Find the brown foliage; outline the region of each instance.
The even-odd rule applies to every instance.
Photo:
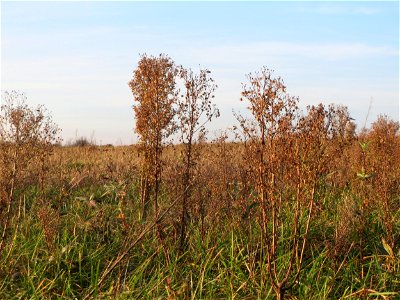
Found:
[[[182,185],[181,192],[183,193],[181,210],[180,233],[180,248],[182,252],[185,246],[187,221],[189,212],[188,205],[191,199],[193,186],[195,182],[194,174],[196,166],[200,159],[200,153],[198,144],[202,142],[206,133],[205,124],[211,121],[212,117],[219,117],[219,111],[212,102],[213,94],[217,87],[214,83],[214,80],[208,75],[212,72],[206,69],[200,70],[199,74],[194,74],[192,70],[188,70],[181,67],[179,73],[182,83],[184,87],[184,91],[177,103],[178,107],[177,113],[178,125],[180,136],[180,140],[184,146],[182,173],[180,176],[182,179]]]
[[[283,297],[287,289],[294,285],[300,273],[311,221],[316,212],[322,209],[321,204],[316,201],[316,196],[322,179],[325,179],[334,168],[334,160],[352,140],[354,134],[349,126],[351,119],[345,107],[331,105],[327,108],[323,105],[307,107],[307,114],[301,118],[298,106],[298,98],[288,95],[283,80],[279,77],[274,77],[271,70],[264,68],[260,72],[248,76],[249,83],[243,85],[242,97],[249,102],[249,109],[254,119],[246,119],[237,115],[240,127],[239,135],[244,143],[244,153],[247,164],[247,168],[257,192],[254,196],[260,207],[259,221],[261,226],[262,238],[265,242],[268,266],[271,282],[278,297]],[[277,262],[278,254],[283,249],[291,253],[288,264],[279,267]],[[289,223],[292,231],[283,236],[279,233],[283,230],[285,224]],[[294,220],[285,219],[284,211],[292,211]],[[284,242],[288,238],[290,242]]]
[[[42,192],[44,184],[45,176],[48,170],[47,165],[48,157],[52,152],[54,144],[59,143],[60,139],[58,137],[59,129],[52,121],[50,117],[42,106],[32,109],[25,103],[26,99],[25,95],[16,91],[6,92],[2,95],[4,103],[1,107],[0,123],[0,221],[3,228],[3,233],[0,247],[0,251],[6,236],[7,230],[13,210],[13,205],[16,200],[14,195],[16,190],[22,188],[25,181],[33,165],[38,172],[36,183],[40,185]]]
[[[153,192],[154,213],[158,216],[158,196],[161,177],[162,157],[161,157],[165,141],[175,130],[173,119],[175,112],[173,106],[176,101],[175,78],[177,71],[174,63],[168,56],[162,55],[157,57],[142,55],[137,67],[133,74],[133,79],[129,82],[136,104],[134,109],[136,120],[136,131],[140,137],[141,151],[143,154],[141,198],[143,209],[142,218],[146,218],[150,197],[150,192]]]

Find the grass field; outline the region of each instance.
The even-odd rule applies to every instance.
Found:
[[[1,80],[2,92],[0,104],[0,299],[255,299],[298,300],[363,299],[400,300],[400,136],[399,107],[399,1],[286,1],[223,2],[201,1],[89,1],[41,2],[1,1]]]
[[[152,212],[145,220],[140,219],[140,155],[135,146],[117,147],[56,147],[47,165],[45,185],[39,186],[34,165],[30,171],[21,173],[18,186],[13,197],[12,217],[0,258],[0,298],[5,299],[110,299],[271,299],[275,297],[268,270],[258,208],[250,199],[255,198],[251,178],[246,178],[245,160],[243,156],[243,144],[222,141],[201,145],[201,160],[196,168],[196,177],[189,209],[190,216],[187,234],[187,245],[183,251],[179,251],[179,161],[182,150],[180,146],[165,149],[161,192],[159,222],[155,222]],[[362,137],[371,141],[366,158],[366,168],[375,174],[366,180],[357,176],[362,150],[358,141],[352,141],[318,181],[314,195],[315,205],[300,273],[294,284],[285,294],[287,299],[399,299],[400,273],[399,240],[400,236],[399,153],[399,136],[395,137],[385,149],[395,150],[385,157],[376,145],[383,137],[371,132]],[[285,221],[278,234],[283,244],[290,238],[293,210],[289,202],[281,207]],[[278,247],[276,259],[277,273],[286,268],[291,245]],[[383,164],[381,159],[392,159],[388,164]],[[390,168],[381,170],[378,164]],[[385,211],[384,202],[391,208]]]

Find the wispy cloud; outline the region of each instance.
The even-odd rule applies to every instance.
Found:
[[[349,3],[322,3],[315,6],[303,6],[299,8],[299,11],[309,13],[329,15],[341,15],[345,14],[350,15],[374,15],[382,13],[380,9],[368,6],[362,6],[356,5],[358,6],[349,5]]]
[[[187,55],[194,56],[200,61],[205,59],[210,63],[221,64],[230,63],[234,65],[238,63],[245,63],[245,64],[262,61],[263,58],[275,59],[280,57],[291,58],[306,58],[316,60],[338,61],[352,59],[361,59],[371,57],[399,56],[399,50],[386,46],[375,46],[358,43],[330,43],[332,44],[276,42],[258,42],[256,43],[222,45],[210,46],[206,46],[201,49],[194,48],[187,52]],[[204,55],[204,53],[207,53],[206,59]]]

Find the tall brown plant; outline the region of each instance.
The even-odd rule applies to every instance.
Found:
[[[15,91],[4,92],[2,99],[5,103],[1,106],[0,121],[0,216],[1,225],[3,229],[0,246],[0,250],[2,249],[12,213],[12,205],[18,201],[15,198],[15,193],[17,189],[23,190],[23,180],[29,166],[35,163],[40,168],[38,184],[40,185],[43,197],[44,179],[46,171],[46,166],[47,160],[52,151],[55,144],[61,142],[58,136],[59,128],[55,125],[43,106],[39,106],[35,109],[29,107],[26,103],[26,96],[22,93]]]
[[[139,61],[136,69],[133,73],[133,78],[129,83],[136,104],[133,106],[136,119],[136,132],[140,137],[140,149],[143,154],[143,158],[141,188],[142,218],[146,220],[151,191],[153,195],[154,214],[157,216],[159,212],[158,205],[158,200],[161,180],[162,160],[162,154],[166,139],[172,134],[175,129],[173,121],[175,113],[173,106],[176,101],[175,79],[177,72],[175,65],[171,58],[162,54],[157,57],[151,56],[144,54]]]
[[[199,159],[200,153],[195,147],[198,141],[203,139],[205,135],[205,124],[209,122],[215,117],[219,117],[219,111],[213,103],[214,93],[217,87],[213,79],[208,75],[212,72],[206,69],[200,70],[199,74],[194,74],[193,70],[181,68],[179,74],[184,88],[183,93],[178,101],[178,126],[180,133],[180,140],[184,146],[184,167],[182,179],[183,189],[184,190],[182,199],[180,229],[180,250],[184,249],[186,238],[186,231],[188,215],[188,202],[191,196],[191,187],[193,183],[193,171]]]
[[[308,174],[304,172],[304,165],[309,163],[302,160],[302,146],[305,142],[297,121],[298,115],[298,98],[288,95],[283,80],[279,77],[274,77],[272,71],[265,67],[259,72],[248,76],[249,83],[243,85],[242,99],[247,100],[253,119],[246,119],[238,115],[240,126],[244,139],[245,151],[249,165],[249,170],[253,173],[261,215],[260,221],[261,229],[261,243],[265,245],[265,249],[267,260],[267,271],[274,291],[278,299],[283,299],[285,292],[297,282],[302,266],[309,229],[314,206],[315,186],[315,176],[311,181],[314,185],[310,186],[305,184]],[[281,263],[278,256],[281,251],[289,252],[289,260]],[[288,213],[294,220],[289,220],[285,217]]]
[[[369,160],[371,160],[371,172],[373,176],[371,183],[376,195],[370,195],[376,199],[373,204],[380,209],[380,213],[383,226],[386,232],[386,238],[391,247],[394,249],[396,245],[396,238],[400,238],[395,228],[395,217],[394,213],[400,209],[399,199],[400,189],[400,182],[399,178],[400,174],[400,142],[399,138],[400,134],[400,124],[386,116],[380,115],[376,121],[372,123],[371,129],[367,138],[370,143],[369,156]]]

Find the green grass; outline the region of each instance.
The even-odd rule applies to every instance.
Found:
[[[173,237],[171,228],[165,228],[166,235],[162,244],[153,229],[144,235],[116,265],[109,274],[100,280],[109,266],[121,255],[152,221],[142,224],[137,223],[138,204],[130,197],[136,193],[134,185],[127,195],[127,203],[121,204],[115,191],[109,186],[87,186],[71,191],[65,200],[49,202],[58,213],[60,219],[54,239],[50,245],[46,241],[45,230],[36,213],[38,209],[38,193],[33,189],[27,192],[18,227],[15,218],[6,245],[0,257],[0,299],[81,299],[88,296],[98,299],[275,299],[266,266],[267,262],[260,245],[258,225],[254,219],[249,222],[253,226],[232,224],[226,219],[221,219],[219,223],[207,225],[208,229],[203,234],[196,223],[190,223],[188,245],[183,253],[178,251],[178,241]],[[300,299],[357,299],[364,295],[365,299],[398,299],[400,283],[400,253],[387,254],[381,239],[383,233],[375,212],[368,216],[366,236],[352,241],[344,252],[334,255],[330,245],[334,232],[334,223],[337,218],[336,205],[341,202],[340,196],[327,195],[323,200],[327,207],[313,222],[302,272],[296,285],[285,294]],[[278,256],[278,265],[285,266],[289,253],[283,247]],[[118,216],[122,210],[130,226],[128,230],[124,227]],[[87,204],[90,200],[97,202],[93,208]],[[49,195],[54,195],[55,191],[51,190]],[[290,218],[290,210],[285,217]],[[282,233],[289,229],[283,228]]]

